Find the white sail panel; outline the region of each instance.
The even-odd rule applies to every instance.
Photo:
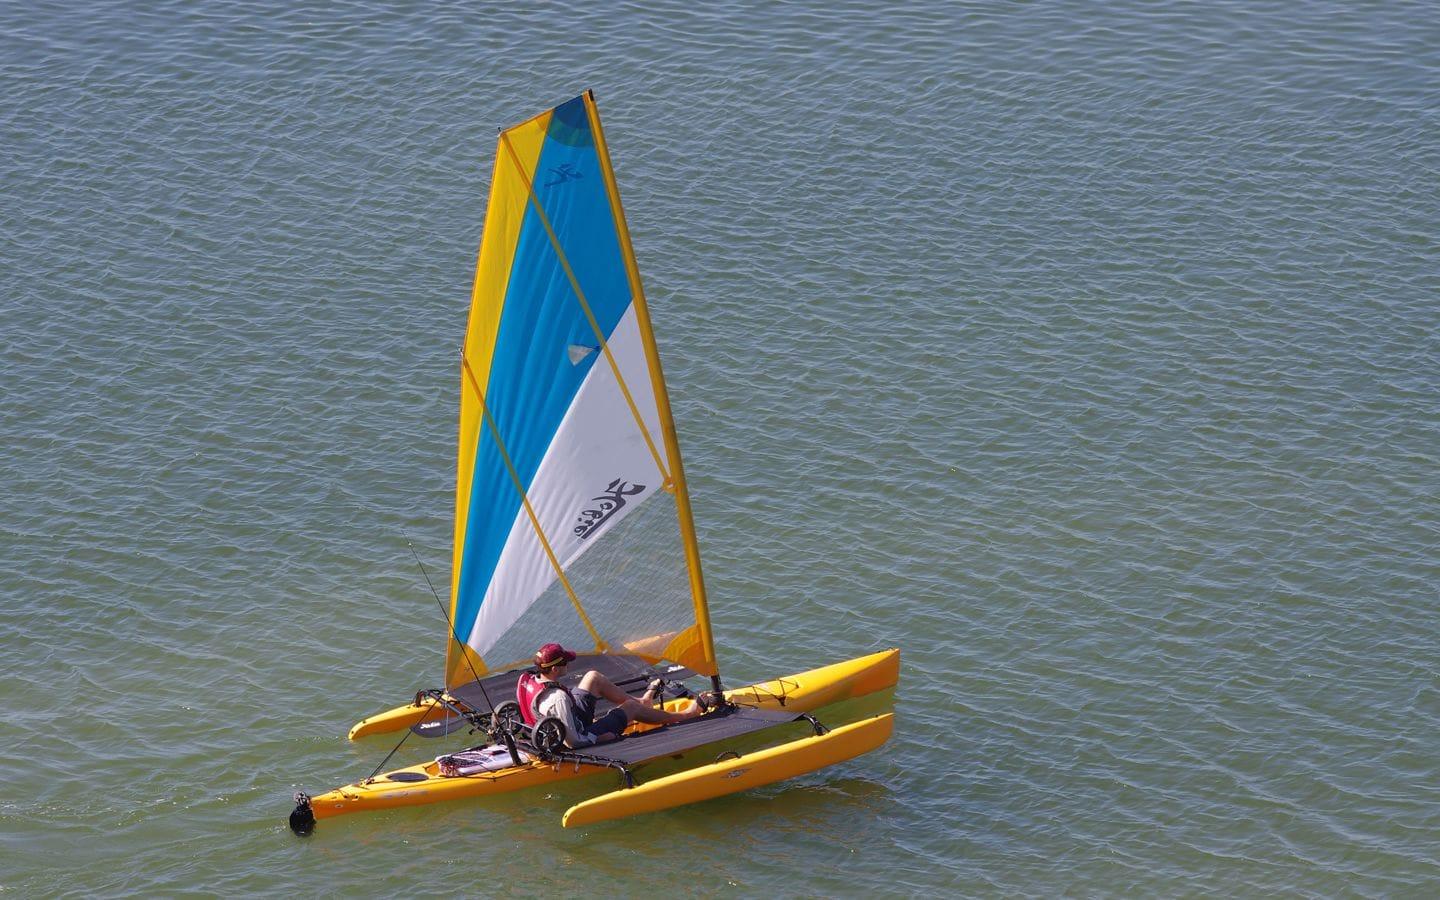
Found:
[[[664,476],[641,431],[607,360],[601,360],[592,368],[560,426],[528,490],[530,504],[557,560],[566,568],[663,485]],[[467,643],[484,657],[522,614],[558,577],[527,513],[523,508],[516,516]],[[606,343],[650,435],[659,434],[659,418],[633,306],[627,311]],[[591,618],[607,645],[626,636],[607,634],[602,608]],[[585,597],[577,600],[588,608]],[[654,448],[663,455],[664,446]]]

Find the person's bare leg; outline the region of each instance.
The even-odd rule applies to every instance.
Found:
[[[668,724],[685,721],[700,715],[702,711],[697,703],[684,713],[673,713],[641,702],[631,697],[611,682],[602,674],[597,671],[591,670],[584,675],[579,684],[580,688],[605,699],[626,710],[630,721],[638,721],[654,724]]]
[[[628,694],[613,684],[606,676],[595,670],[591,670],[584,675],[579,684],[580,688],[605,699],[618,706],[631,699]]]

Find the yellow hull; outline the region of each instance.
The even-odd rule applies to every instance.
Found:
[[[411,727],[423,720],[441,718],[444,714],[444,709],[436,710],[437,701],[427,698],[422,703],[400,706],[361,720],[349,729],[348,738],[353,741],[367,736],[397,731]]]
[[[811,772],[852,758],[875,749],[889,739],[893,729],[893,713],[835,728],[827,734],[797,740],[764,750],[659,778],[639,786],[606,794],[570,807],[562,819],[564,827],[576,827],[617,818],[658,811],[743,791]]]
[[[613,768],[567,763],[558,767],[534,761],[496,771],[467,776],[442,776],[434,761],[379,775],[370,783],[355,783],[313,797],[309,803],[316,819],[344,814],[490,796],[521,789],[603,773],[615,774]],[[895,686],[899,672],[899,650],[891,649],[767,682],[727,691],[726,696],[741,704],[805,713],[839,701],[860,697]],[[427,710],[410,705],[359,722],[351,734],[367,723],[383,723],[386,731],[409,726],[396,724],[412,714],[417,722]]]

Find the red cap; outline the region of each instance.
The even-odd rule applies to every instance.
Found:
[[[577,658],[576,654],[567,650],[558,643],[547,643],[539,649],[535,655],[535,662],[542,667],[548,667],[561,661],[570,662]]]

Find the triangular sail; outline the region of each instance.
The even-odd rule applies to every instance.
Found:
[[[716,674],[715,660],[682,468],[642,290],[593,99],[587,93],[500,134],[461,367],[461,402],[451,611],[454,634],[447,654],[446,685],[454,686],[490,669],[515,664],[548,639],[590,649],[670,659],[706,674]]]

